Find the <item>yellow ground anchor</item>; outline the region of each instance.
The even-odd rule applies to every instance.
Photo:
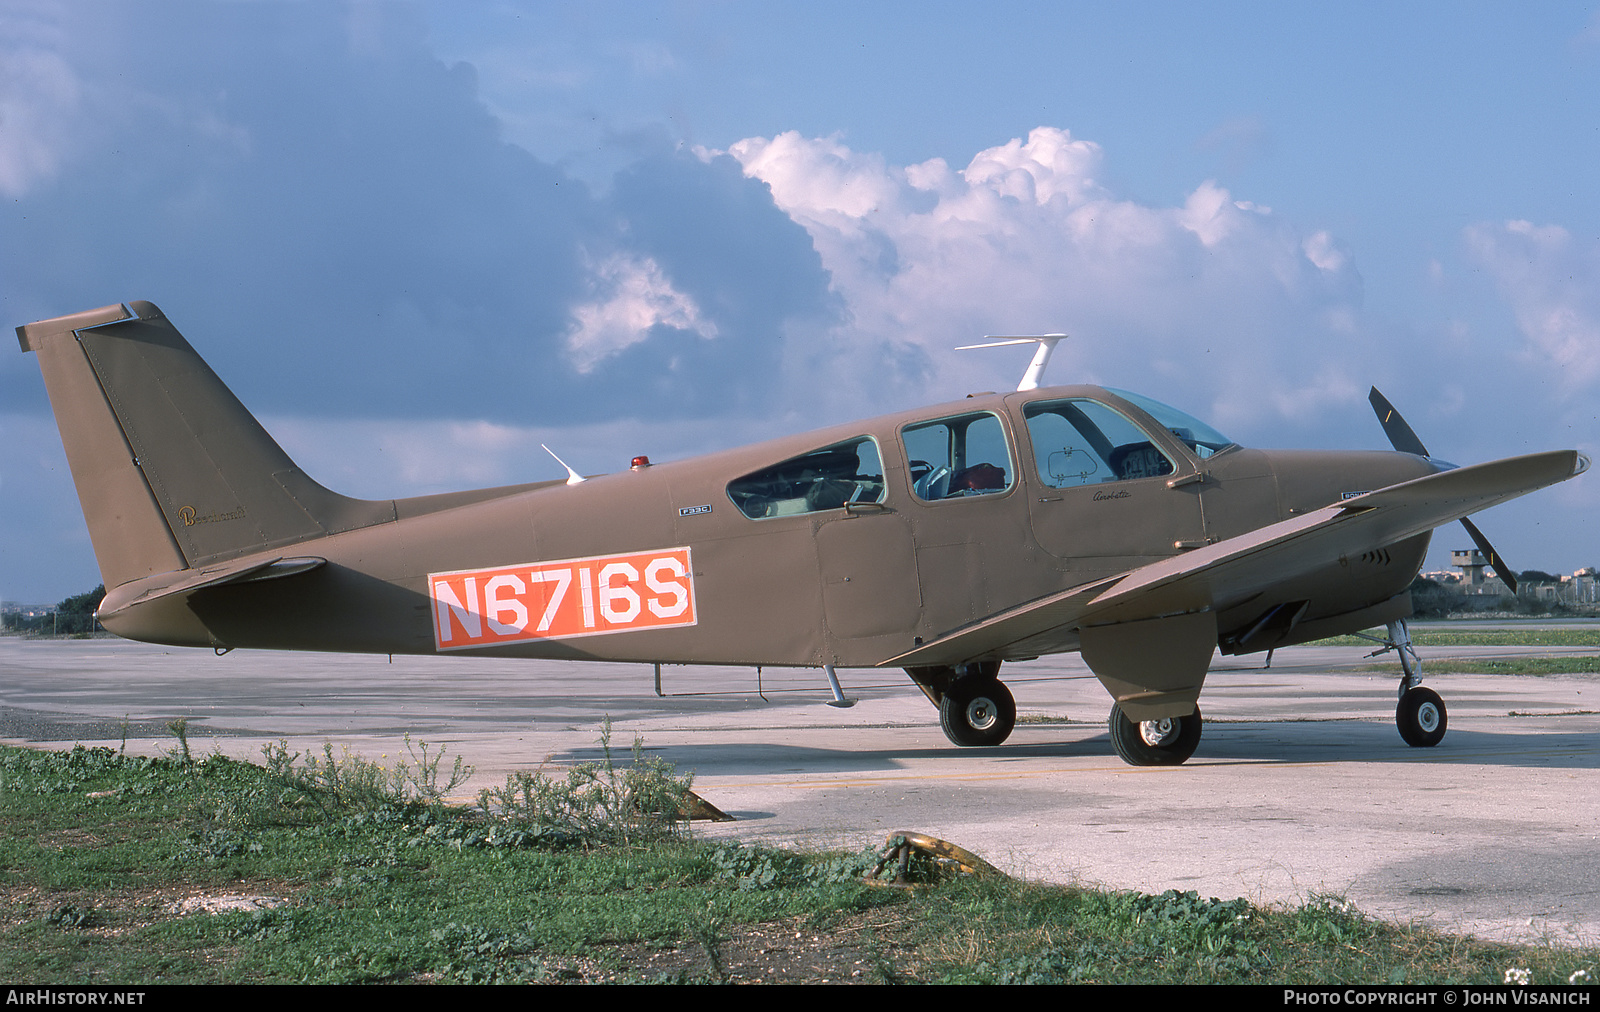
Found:
[[[937,871],[977,876],[1003,875],[999,870],[970,852],[950,842],[915,832],[899,831],[887,836],[885,847],[874,869],[862,878],[865,884],[889,887],[909,888],[930,884],[940,876]],[[926,855],[935,866],[936,874],[924,877],[917,875],[911,865],[913,853]],[[892,878],[884,877],[892,869]]]
[[[680,816],[691,821],[706,821],[719,822],[738,821],[732,816],[728,815],[708,802],[692,791],[685,791],[684,805],[680,805]]]

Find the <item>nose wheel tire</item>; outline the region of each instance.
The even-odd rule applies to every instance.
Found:
[[[1014,699],[1008,688],[996,679],[969,678],[957,680],[944,694],[940,704],[941,725],[950,742],[962,746],[990,746],[1003,744],[1015,726],[1016,712]]]
[[[1136,722],[1126,716],[1119,705],[1114,704],[1109,717],[1110,736],[1115,752],[1128,764],[1136,766],[1180,765],[1193,755],[1201,738],[1202,718],[1197,707],[1192,715],[1151,721]]]
[[[1413,747],[1432,747],[1439,744],[1447,731],[1447,712],[1441,697],[1430,689],[1418,687],[1406,691],[1399,701],[1396,713],[1396,723],[1401,736],[1407,744]]]

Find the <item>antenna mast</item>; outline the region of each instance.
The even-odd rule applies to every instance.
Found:
[[[541,447],[567,471],[568,477],[566,484],[573,485],[580,483],[586,480],[544,444],[540,443]]]
[[[972,350],[1033,343],[1039,345],[1021,381],[1016,389],[1020,392],[1036,389],[1040,386],[1040,380],[1057,343],[1069,335],[1061,333],[1035,336],[996,336],[986,335],[984,339],[987,343],[959,347],[955,350]]]

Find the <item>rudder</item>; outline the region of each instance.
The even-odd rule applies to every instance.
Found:
[[[36,351],[107,589],[143,577],[238,557],[395,519],[394,502],[357,500],[334,494],[305,475],[153,304],[135,301],[17,327],[23,351]]]

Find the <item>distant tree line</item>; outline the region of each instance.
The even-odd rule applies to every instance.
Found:
[[[1536,570],[1526,570],[1518,574],[1518,579],[1521,583],[1528,584],[1546,583],[1553,584],[1558,584],[1561,578],[1556,575]]]
[[[69,597],[58,603],[54,611],[40,615],[28,616],[9,614],[4,616],[4,630],[8,632],[30,633],[40,635],[66,635],[91,633],[102,629],[93,614],[105,596],[105,587],[101,584],[91,591]]]

